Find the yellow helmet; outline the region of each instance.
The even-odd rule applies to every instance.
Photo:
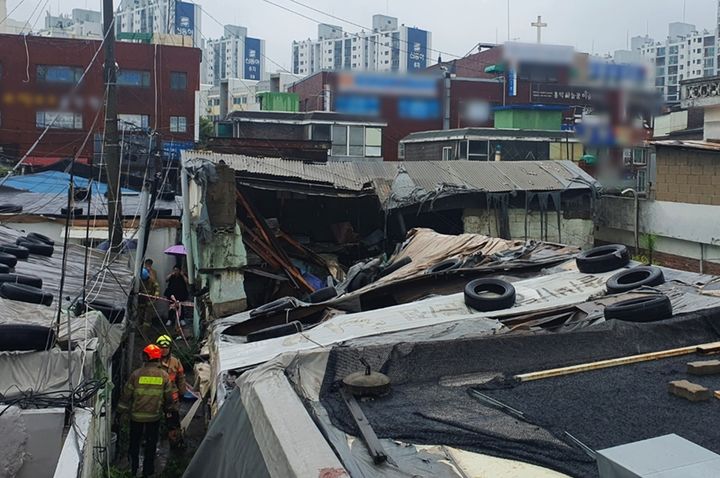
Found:
[[[156,341],[156,344],[161,347],[165,348],[170,347],[173,341],[171,337],[167,335],[163,335],[159,337],[158,337]]]

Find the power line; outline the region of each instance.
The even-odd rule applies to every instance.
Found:
[[[10,15],[11,15],[23,4],[25,0],[20,0],[20,1],[4,18],[0,20],[0,25],[9,19]]]
[[[338,20],[365,30],[373,31],[374,29],[326,12],[296,0],[288,0],[288,1],[316,12],[334,19]],[[458,58],[463,58],[462,56],[447,52],[431,48],[427,48],[427,52],[433,52]],[[269,0],[262,0],[268,3],[283,8],[283,7]],[[408,45],[410,45],[409,41],[400,39],[399,41]],[[351,34],[352,35],[359,35],[357,34]],[[407,52],[410,50],[404,50]],[[313,21],[317,20],[311,19]]]

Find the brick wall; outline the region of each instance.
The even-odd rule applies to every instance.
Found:
[[[557,217],[554,212],[548,212],[547,241],[557,242],[580,247],[584,249],[592,247],[594,243],[594,230],[593,221],[589,219],[567,219],[561,214],[561,227],[560,234],[558,234]],[[465,233],[475,233],[498,237],[497,223],[494,211],[488,211],[484,209],[466,209],[463,214],[464,229]],[[524,209],[514,209],[508,211],[511,239],[525,239],[525,223],[526,213]],[[530,211],[527,218],[528,235],[529,239],[541,240],[540,213],[536,211]]]
[[[657,169],[655,186],[656,200],[696,204],[720,205],[720,152],[703,152],[694,150],[669,147],[658,147],[656,158]]]

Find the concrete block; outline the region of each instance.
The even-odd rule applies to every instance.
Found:
[[[681,380],[679,381],[673,381],[668,383],[668,392],[674,395],[694,402],[709,400],[712,396],[712,392],[708,389],[700,385],[692,383],[686,380]]]
[[[710,360],[708,361],[703,361],[691,362],[687,363],[687,372],[692,375],[709,375],[720,374],[720,360]]]
[[[684,174],[679,174],[674,178],[674,182],[677,184],[688,184],[688,175]]]

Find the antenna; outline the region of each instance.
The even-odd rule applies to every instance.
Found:
[[[511,33],[510,24],[511,20],[510,19],[510,0],[507,0],[507,27],[508,41],[510,41],[511,37]]]
[[[687,21],[686,20],[686,0],[683,0],[683,22]]]

